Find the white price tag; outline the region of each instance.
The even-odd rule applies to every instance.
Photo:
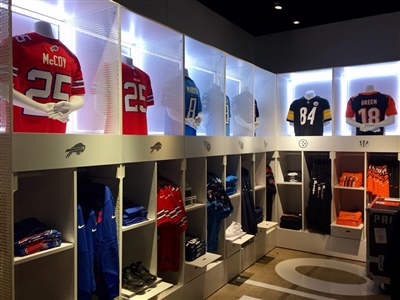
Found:
[[[385,244],[387,243],[386,228],[374,228],[374,232],[375,242],[378,244]]]

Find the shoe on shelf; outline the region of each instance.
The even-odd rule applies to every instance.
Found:
[[[242,235],[243,233],[242,227],[240,223],[233,221],[230,226],[226,229],[225,236],[228,237],[232,237]]]
[[[124,269],[123,267],[122,278],[122,287],[131,291],[136,291],[144,287],[145,285],[145,281],[140,277],[131,271],[130,267],[125,267]]]
[[[157,277],[149,272],[149,270],[145,268],[142,262],[140,261],[139,261],[135,263],[132,263],[129,267],[132,273],[140,277],[145,283],[149,283],[155,281]]]

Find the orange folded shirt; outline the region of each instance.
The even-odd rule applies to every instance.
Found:
[[[340,176],[339,181],[338,185],[340,186],[349,187],[362,187],[363,185],[363,173],[359,173],[343,172],[341,178]]]
[[[363,222],[362,217],[362,213],[361,211],[353,212],[341,211],[340,210],[339,215],[336,220],[336,224],[349,226],[353,226],[357,227],[358,226]]]

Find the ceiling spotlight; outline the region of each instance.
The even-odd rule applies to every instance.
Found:
[[[274,8],[278,10],[281,10],[283,8],[283,4],[282,1],[276,1],[278,2],[274,2]]]
[[[294,21],[293,19],[293,24],[296,25],[300,24],[300,21],[296,19]]]

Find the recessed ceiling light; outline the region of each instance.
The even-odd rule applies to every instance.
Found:
[[[278,10],[280,10],[284,7],[283,6],[282,2],[274,2],[274,8]]]
[[[295,20],[294,19],[293,24],[297,25],[301,23],[300,22],[299,20]]]

